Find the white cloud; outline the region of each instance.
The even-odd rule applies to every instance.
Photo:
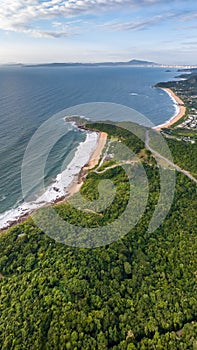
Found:
[[[7,31],[22,32],[30,35],[36,37],[61,37],[70,35],[71,33],[68,27],[66,31],[61,28],[58,30],[53,30],[49,31],[43,30],[33,27],[34,21],[42,19],[47,20],[61,16],[68,17],[73,13],[74,15],[74,9],[71,5],[72,1],[65,1],[55,0],[40,2],[37,0],[4,0],[1,2],[0,13],[0,29]],[[81,1],[76,1],[78,7],[82,6],[81,5]]]
[[[153,25],[158,23],[165,19],[166,19],[166,17],[159,15],[151,18],[134,21],[126,22],[121,23],[121,22],[112,21],[100,25],[101,28],[108,29],[112,31],[122,31],[126,30],[126,31],[130,30],[134,31],[146,29]]]
[[[150,5],[166,3],[166,0],[47,0],[43,1],[37,0],[1,0],[0,11],[0,30],[22,32],[38,37],[62,37],[74,34],[76,29],[71,22],[69,29],[68,26],[60,27],[56,26],[55,28],[50,24],[50,31],[40,29],[35,26],[35,21],[44,20],[49,21],[53,19],[64,18],[66,19],[80,15],[94,13],[99,14],[103,11],[109,10],[113,10],[119,7],[125,8],[130,7],[150,6]],[[146,26],[146,22],[133,25],[127,23],[128,29],[137,29],[141,27]],[[160,18],[154,18],[151,23],[157,22]],[[118,26],[116,30],[119,30]],[[172,4],[173,0],[170,1]]]
[[[138,31],[148,29],[158,24],[160,25],[165,22],[171,20],[175,20],[175,23],[185,21],[189,21],[196,15],[190,13],[186,17],[182,12],[176,13],[172,13],[166,12],[168,13],[164,13],[151,17],[144,18],[127,22],[126,21],[122,22],[115,20],[114,20],[100,24],[97,26],[100,28],[111,31]]]

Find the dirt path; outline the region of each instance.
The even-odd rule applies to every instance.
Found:
[[[109,170],[117,167],[120,166],[127,164],[131,164],[139,162],[139,160],[127,160],[129,161],[124,161],[117,164],[112,165],[108,167],[107,167],[104,169],[100,171],[99,170],[98,171],[99,167],[95,170],[93,171],[98,174],[102,174]]]

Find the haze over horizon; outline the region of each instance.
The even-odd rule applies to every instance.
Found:
[[[141,60],[153,61],[160,64],[189,65],[196,65],[197,61],[196,41],[197,33],[197,9],[194,1],[174,0],[170,1],[158,0],[81,0],[24,0],[2,0],[0,11],[0,43],[1,47],[0,64],[9,63],[29,63],[74,62],[93,62],[128,61],[134,58]]]

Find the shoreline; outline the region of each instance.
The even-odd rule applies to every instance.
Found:
[[[178,121],[184,116],[186,112],[186,108],[183,101],[174,93],[174,91],[169,88],[159,88],[161,89],[167,93],[175,102],[179,109],[178,111],[171,119],[160,125],[153,127],[153,129],[157,131],[161,131],[162,128],[168,128],[170,127]]]
[[[66,194],[50,202],[44,204],[44,206],[52,206],[58,204],[64,203],[72,196],[76,193],[79,192],[83,184],[88,171],[95,167],[99,162],[102,152],[107,140],[108,134],[104,132],[97,130],[92,130],[88,128],[84,125],[77,125],[78,128],[98,133],[98,138],[96,146],[89,158],[86,164],[80,169],[79,173],[75,175],[75,176],[70,184],[66,189]],[[174,102],[177,107],[177,112],[171,119],[160,125],[153,127],[152,129],[160,132],[164,128],[168,128],[178,121],[184,116],[186,112],[186,108],[183,101],[169,88],[160,88],[164,91],[169,95]],[[12,227],[23,222],[32,215],[38,208],[35,209],[31,209],[25,213],[15,220],[8,222],[7,226],[3,228],[0,228],[0,234],[6,231]]]
[[[50,206],[56,205],[57,204],[64,203],[73,195],[80,190],[84,182],[85,176],[87,175],[88,171],[95,167],[99,162],[103,149],[107,141],[108,133],[98,131],[98,140],[96,146],[96,147],[90,156],[90,157],[87,163],[80,170],[80,171],[74,178],[70,185],[66,188],[66,193],[64,197],[59,198],[53,202],[49,203],[44,204],[45,207]],[[5,232],[14,226],[15,226],[22,223],[32,215],[37,209],[30,211],[22,216],[18,219],[16,221],[10,222],[10,225],[5,228],[0,229],[0,233],[4,233]],[[93,133],[96,130],[92,130]]]
[[[104,132],[99,132],[98,140],[97,145],[95,149],[92,154],[91,154],[87,164],[82,167],[80,171],[76,176],[69,187],[67,188],[67,192],[68,194],[63,199],[57,200],[55,204],[63,203],[70,197],[80,190],[84,182],[85,176],[87,175],[88,171],[95,167],[99,162],[103,149],[106,143],[108,134]]]

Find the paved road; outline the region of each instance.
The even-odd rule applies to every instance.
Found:
[[[181,168],[177,165],[173,163],[173,162],[166,158],[156,151],[149,146],[150,137],[149,134],[149,130],[146,131],[145,143],[145,147],[149,150],[150,150],[152,154],[156,156],[158,158],[165,161],[165,162],[171,166],[176,170],[179,172],[183,173],[185,175],[189,178],[196,183],[197,183],[197,179],[196,178],[192,176],[190,172],[186,170]]]

